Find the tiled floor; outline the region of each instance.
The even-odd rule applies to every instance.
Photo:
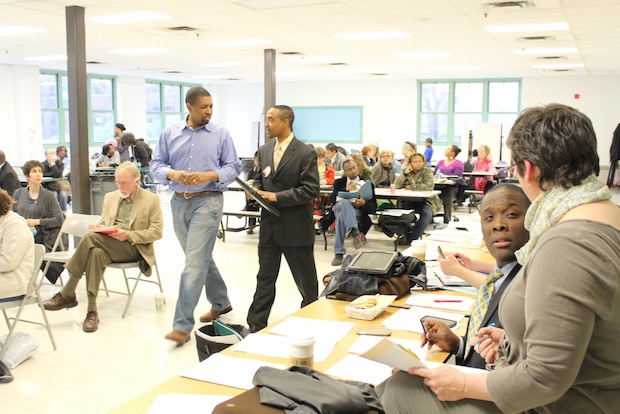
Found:
[[[107,298],[101,291],[98,300],[100,322],[98,332],[85,334],[81,328],[86,311],[85,288],[83,281],[78,287],[78,306],[71,309],[47,313],[51,323],[58,350],[54,351],[45,330],[37,326],[20,323],[17,330],[27,332],[40,342],[39,349],[32,357],[13,370],[15,380],[9,384],[0,384],[0,414],[34,413],[91,414],[104,413],[152,387],[185,370],[198,362],[194,339],[181,348],[176,348],[162,337],[171,330],[180,273],[183,267],[183,255],[173,231],[170,209],[170,193],[160,192],[165,219],[164,238],[156,243],[156,252],[167,302],[164,313],[156,313],[154,303],[155,286],[148,284],[139,286],[126,317],[121,318],[126,297],[112,294]],[[258,232],[252,235],[228,232],[225,243],[218,239],[214,252],[215,260],[227,284],[234,310],[221,318],[227,322],[244,324],[254,291],[258,260],[256,251]],[[298,309],[301,299],[284,259],[277,287],[277,297],[269,320],[273,323]],[[316,238],[315,257],[319,280],[332,269],[333,243],[331,239],[327,252],[323,248],[323,239]],[[380,232],[370,230],[366,249],[393,250],[393,242]],[[225,209],[243,208],[244,202],[242,193],[226,193]],[[122,288],[122,276],[110,269],[105,279],[110,287]],[[463,220],[479,220],[476,210],[470,216],[465,208],[460,208],[455,214]],[[195,312],[196,318],[210,308],[203,296]],[[38,307],[30,306],[23,311],[27,317],[40,318]],[[58,287],[44,286],[41,291],[44,299],[51,297]],[[0,323],[0,334],[6,333],[5,323]],[[355,251],[348,241],[349,254]]]

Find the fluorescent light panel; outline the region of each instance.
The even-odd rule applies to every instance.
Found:
[[[0,37],[7,36],[14,36],[30,34],[44,32],[46,32],[46,30],[34,27],[19,25],[13,25],[9,26],[4,26],[0,27]]]
[[[271,41],[264,39],[247,39],[243,40],[231,41],[226,41],[211,43],[212,46],[221,47],[237,47],[254,46],[269,45],[275,43]]]
[[[124,55],[136,55],[155,54],[167,52],[169,51],[167,49],[152,47],[143,47],[141,48],[132,48],[122,49],[110,50],[109,53],[112,53]]]
[[[375,32],[357,33],[343,34],[333,35],[337,38],[344,40],[363,40],[386,39],[402,38],[411,37],[408,33],[400,31],[387,31],[385,32]]]
[[[546,23],[544,24],[532,24],[510,25],[488,26],[483,27],[489,32],[492,33],[500,33],[523,32],[535,32],[552,31],[556,31],[569,30],[569,26],[568,23]]]
[[[392,55],[396,58],[403,59],[425,59],[442,58],[446,58],[454,56],[448,52],[415,52],[413,53],[400,53]]]
[[[521,49],[513,50],[514,54],[525,55],[548,55],[565,54],[578,53],[578,48],[545,48],[543,49]]]
[[[39,56],[24,58],[25,60],[38,61],[44,62],[59,61],[63,61],[67,60],[67,56],[65,55],[48,55],[46,56]]]
[[[124,13],[119,14],[100,16],[86,18],[86,20],[109,25],[116,25],[161,20],[172,19],[172,16],[149,11],[142,11],[138,12]]]
[[[315,5],[335,3],[335,0],[235,0],[232,2],[254,10],[262,10],[283,8]]]

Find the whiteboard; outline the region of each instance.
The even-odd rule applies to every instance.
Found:
[[[363,106],[322,106],[320,107],[293,107],[295,118],[293,125],[293,131],[298,139],[304,142],[323,143],[335,142],[362,143],[363,121]]]
[[[489,157],[495,162],[502,160],[509,161],[506,157],[506,150],[502,151],[502,123],[476,123],[472,131],[473,139],[472,150],[477,148],[481,145],[487,145],[490,149],[490,153]]]

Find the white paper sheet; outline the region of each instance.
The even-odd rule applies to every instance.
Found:
[[[456,295],[433,294],[424,292],[411,292],[405,303],[411,306],[416,306],[464,312],[468,312],[474,302],[474,298]]]
[[[349,349],[349,353],[356,354],[361,354],[367,351],[378,343],[383,337],[361,335]],[[428,354],[428,349],[425,347],[420,347],[420,341],[388,337],[393,343],[398,343],[412,351],[417,356],[422,360],[425,360]]]
[[[376,385],[382,382],[390,376],[392,369],[388,366],[353,354],[349,354],[324,372],[328,375],[344,379],[364,382]]]
[[[216,353],[195,366],[182,373],[181,376],[198,380],[205,381],[247,390],[253,388],[252,380],[255,373],[261,366],[268,366],[283,370],[287,366],[246,358],[237,358],[226,355],[220,353]]]
[[[421,308],[415,306],[409,309],[401,309],[381,323],[384,327],[395,330],[405,330],[420,334],[424,333],[420,319],[425,316],[434,316],[440,318],[448,319],[457,321],[457,325],[451,329],[455,331],[461,324],[464,315],[455,313],[451,313],[429,308]]]
[[[268,330],[272,334],[294,337],[300,333],[306,334],[313,333],[317,341],[321,338],[331,338],[337,342],[345,336],[355,325],[355,323],[349,322],[341,322],[290,316],[275,326]]]
[[[277,335],[263,334],[257,333],[249,335],[230,349],[234,351],[262,355],[288,358],[290,352],[289,337]],[[332,338],[321,336],[316,340],[314,350],[314,361],[324,361],[333,350],[337,342]]]
[[[231,396],[212,395],[192,394],[161,394],[156,397],[147,414],[168,414],[178,412],[192,412],[196,411],[196,407],[200,407],[200,411],[206,413],[211,413],[217,405],[232,398]]]

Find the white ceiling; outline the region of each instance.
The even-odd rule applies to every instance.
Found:
[[[519,10],[492,10],[486,4],[496,0],[317,0],[325,4],[291,7],[280,7],[299,0],[96,0],[75,1],[55,0],[0,0],[0,26],[25,25],[47,30],[41,33],[0,38],[0,64],[31,64],[53,69],[65,69],[66,62],[33,62],[24,58],[46,55],[66,55],[65,7],[73,5],[84,7],[86,18],[139,11],[159,12],[173,17],[172,19],[123,25],[109,25],[86,21],[86,38],[87,60],[101,63],[88,65],[88,73],[126,75],[211,84],[262,81],[264,48],[276,49],[278,81],[307,81],[383,79],[422,79],[598,75],[619,75],[620,68],[620,0],[532,0],[530,8]],[[568,22],[569,30],[556,32],[488,33],[483,26],[495,25]],[[398,39],[353,41],[337,39],[338,34],[379,31],[405,31],[410,37]],[[553,55],[544,60],[540,56],[516,55],[512,50],[526,48],[560,48],[577,47],[577,54]],[[165,54],[128,56],[110,53],[110,49],[153,47],[169,49]],[[274,43],[268,46],[237,47],[215,47],[213,42],[266,38]],[[450,52],[453,57],[416,60],[394,58],[396,53],[434,52]],[[532,64],[584,63],[586,67],[560,72],[532,68]],[[336,67],[327,63],[292,62],[290,57],[305,58],[329,57],[329,63],[345,63]],[[240,5],[241,1],[254,5],[265,2],[279,7],[256,10]],[[552,36],[554,40],[538,42],[518,40],[525,36]],[[477,71],[441,71],[436,68],[441,67],[480,67]],[[205,67],[201,63],[244,62],[241,66]],[[192,32],[172,32],[169,27],[188,26],[197,30]],[[297,56],[286,56],[282,52],[299,52]]]

